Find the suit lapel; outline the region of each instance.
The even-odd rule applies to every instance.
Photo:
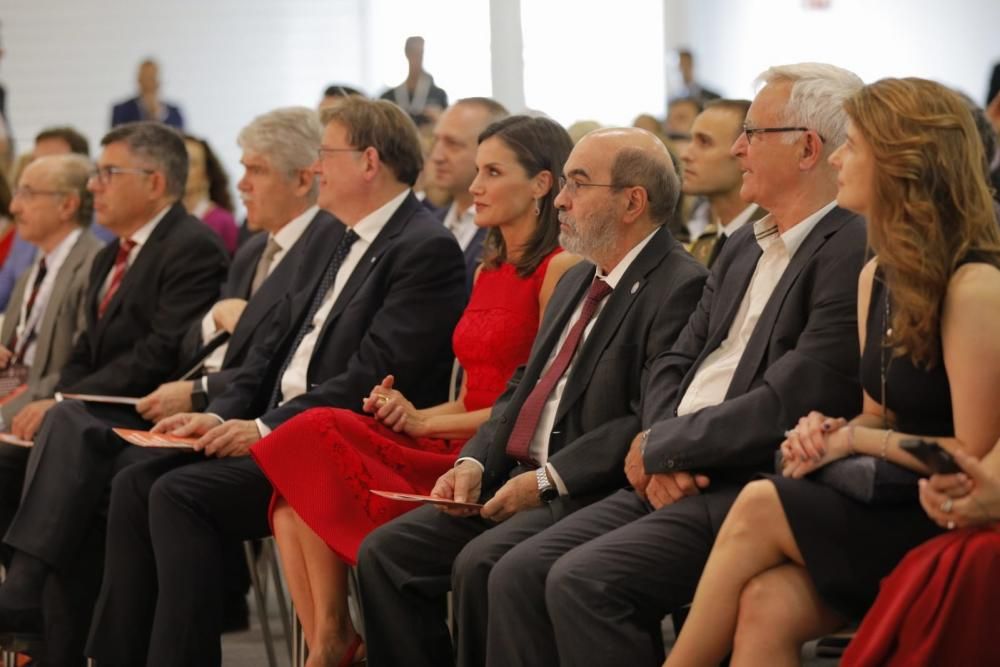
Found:
[[[87,237],[88,231],[84,230],[71,249],[59,270],[56,276],[46,309],[42,320],[39,326],[36,344],[36,355],[32,365],[43,370],[48,368],[52,349],[51,341],[64,299],[70,292],[72,286],[87,257]]]
[[[660,229],[625,272],[599,314],[590,333],[582,343],[572,367],[557,409],[555,420],[557,424],[582,394],[588,384],[598,362],[636,300],[646,287],[648,274],[663,262],[675,243],[672,237]]]
[[[581,271],[577,279],[577,284],[571,287],[566,298],[560,303],[550,302],[548,308],[552,311],[550,317],[546,317],[547,323],[543,330],[539,331],[536,338],[536,344],[529,358],[535,360],[526,370],[521,386],[528,385],[528,392],[536,384],[555,349],[563,332],[581,300],[592,283],[595,272],[593,265],[586,264],[591,267],[589,271]],[[526,391],[524,397],[528,396]]]
[[[843,226],[849,216],[847,212],[839,208],[834,208],[819,222],[804,240],[791,259],[768,300],[753,331],[734,374],[726,396],[740,395],[748,391],[751,384],[763,359],[786,297],[806,265],[831,235]]]

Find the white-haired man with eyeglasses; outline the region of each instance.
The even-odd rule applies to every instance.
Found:
[[[746,132],[739,134],[731,149],[743,172],[741,197],[770,211],[769,215],[735,232],[715,262],[702,299],[674,347],[650,365],[642,400],[641,425],[623,462],[629,486],[563,520],[544,533],[515,547],[494,567],[489,588],[488,665],[655,665],[664,659],[660,621],[668,613],[690,602],[718,529],[741,487],[760,473],[773,470],[775,451],[797,416],[818,408],[830,414],[851,414],[859,408],[856,284],[864,259],[866,240],[864,220],[835,205],[836,177],[826,158],[844,140],[847,120],[840,103],[863,85],[856,75],[834,66],[810,63],[770,68],[760,78],[762,86],[746,115]]]

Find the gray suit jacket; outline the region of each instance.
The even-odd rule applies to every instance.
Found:
[[[78,335],[85,327],[86,292],[92,261],[105,244],[85,229],[68,254],[56,277],[51,296],[38,330],[34,361],[29,371],[27,390],[0,407],[0,411],[5,425],[9,427],[15,415],[29,402],[53,396],[60,372],[70,355]],[[12,340],[31,271],[25,271],[16,282],[0,334],[0,341],[6,344]]]

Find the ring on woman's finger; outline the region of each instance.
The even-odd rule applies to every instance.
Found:
[[[950,513],[953,508],[953,501],[951,498],[947,498],[946,500],[941,503],[940,510],[944,513]]]
[[[389,402],[389,398],[387,396],[383,395],[379,395],[377,399],[377,403],[379,406],[383,406],[387,404]]]
[[[947,529],[950,530],[954,530],[956,527],[956,523],[953,521],[948,521],[946,525]]]

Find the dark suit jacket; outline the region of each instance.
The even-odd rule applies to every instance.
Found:
[[[723,403],[678,418],[676,408],[704,359],[725,340],[761,254],[752,224],[740,229],[727,242],[715,264],[700,303],[673,348],[655,361],[643,399],[643,426],[652,426],[643,459],[648,473],[683,470],[726,471],[720,476],[743,482],[758,471],[773,468],[773,454],[787,430],[812,409],[834,416],[855,416],[860,410],[859,359],[856,302],[858,276],[865,260],[866,234],[863,218],[836,207],[816,225],[795,253],[763,310],[735,372]]]
[[[549,459],[573,497],[618,488],[624,484],[623,461],[631,439],[639,430],[640,393],[648,363],[670,347],[698,302],[708,272],[675,241],[666,228],[661,228],[638,255],[604,305],[592,329],[577,352],[558,409],[549,443]],[[538,380],[572,314],[592,283],[596,267],[583,261],[567,272],[553,292],[527,363],[518,369],[492,410],[491,417],[466,444],[461,455],[475,459],[484,465],[482,496],[487,497],[504,483],[518,463],[505,454],[506,444],[521,407]]]
[[[226,391],[210,403],[207,411],[225,418],[259,418],[272,429],[306,409],[323,406],[360,410],[361,399],[388,374],[396,376],[396,387],[420,407],[445,400],[452,359],[450,337],[465,304],[463,260],[453,236],[411,195],[406,198],[364,254],[337,299],[323,327],[309,364],[307,392],[271,410],[267,404],[280,372],[321,280],[317,277],[308,288],[286,295],[276,310],[267,339],[251,348],[247,359]],[[324,250],[321,265],[325,268],[346,228],[337,222],[338,231]]]
[[[62,369],[72,353],[75,341],[86,325],[86,296],[92,261],[105,244],[84,229],[59,268],[45,312],[37,329],[35,356],[28,375],[28,389],[0,406],[0,410],[5,424],[10,425],[15,415],[29,402],[52,397]],[[14,336],[31,271],[25,271],[15,285],[0,334],[0,341],[8,345]]]
[[[221,370],[206,376],[208,399],[212,400],[223,393],[231,380],[235,378],[253,345],[263,340],[269,331],[270,319],[287,293],[296,294],[316,281],[326,266],[314,256],[335,245],[334,237],[339,238],[342,226],[326,211],[320,210],[313,218],[298,240],[287,252],[281,262],[261,285],[256,294],[250,297],[250,288],[257,265],[268,241],[268,234],[256,235],[247,241],[236,253],[226,281],[221,290],[219,299],[238,298],[247,300],[247,304],[227,344]],[[202,341],[201,320],[204,316],[191,325],[185,344],[184,360],[177,369],[179,376],[189,370],[202,355]]]
[[[111,126],[112,128],[125,123],[148,120],[156,120],[180,130],[184,130],[184,120],[179,108],[163,101],[160,102],[166,111],[166,115],[163,119],[147,117],[141,103],[140,98],[136,97],[114,105],[112,111]]]
[[[77,341],[70,359],[63,369],[56,390],[65,392],[144,396],[170,377],[175,368],[182,339],[190,324],[215,301],[228,266],[228,256],[214,232],[177,203],[172,206],[156,227],[125,274],[120,287],[101,319],[97,314],[101,288],[113,266],[119,244],[116,240],[100,251],[94,259],[87,292],[86,329]]]

